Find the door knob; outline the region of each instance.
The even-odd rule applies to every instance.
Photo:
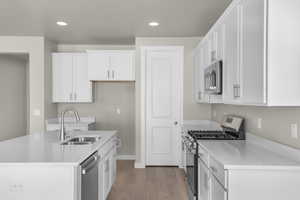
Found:
[[[179,123],[176,121],[175,120],[174,125],[177,125]]]

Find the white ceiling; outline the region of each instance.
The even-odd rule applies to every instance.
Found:
[[[62,43],[68,43],[89,44],[93,43],[112,44],[134,44],[134,37],[187,37],[204,35],[225,9],[232,0],[2,0],[0,8],[0,35],[43,35],[55,41]],[[151,21],[158,21],[161,25],[158,27],[152,28],[147,25]],[[56,25],[56,21],[66,21],[70,25],[65,27],[60,27]]]

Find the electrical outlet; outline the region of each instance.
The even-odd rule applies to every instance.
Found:
[[[258,118],[257,121],[257,128],[260,129],[262,128],[262,118]]]
[[[213,117],[216,117],[217,115],[217,113],[215,109],[213,112]]]
[[[298,137],[298,125],[296,124],[291,124],[290,127],[291,137],[295,139],[299,138]]]
[[[33,114],[35,116],[40,116],[41,114],[41,113],[40,109],[34,109]]]
[[[121,112],[120,108],[117,108],[116,111],[119,116],[121,113]]]

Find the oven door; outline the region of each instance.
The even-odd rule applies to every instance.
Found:
[[[197,198],[198,190],[198,160],[197,151],[196,149],[191,147],[191,145],[185,144],[186,150],[186,163],[187,177],[189,193],[189,198],[190,200],[199,199]]]

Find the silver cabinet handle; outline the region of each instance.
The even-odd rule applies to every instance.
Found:
[[[71,92],[69,95],[69,100],[71,100],[72,102],[73,96]]]
[[[202,98],[202,94],[200,90],[198,93],[198,100],[201,100]]]
[[[107,70],[107,79],[110,80],[110,70]]]
[[[236,98],[240,97],[240,85],[238,84],[234,84],[233,87],[233,97]]]
[[[115,74],[113,69],[112,72],[112,79],[115,80]]]

